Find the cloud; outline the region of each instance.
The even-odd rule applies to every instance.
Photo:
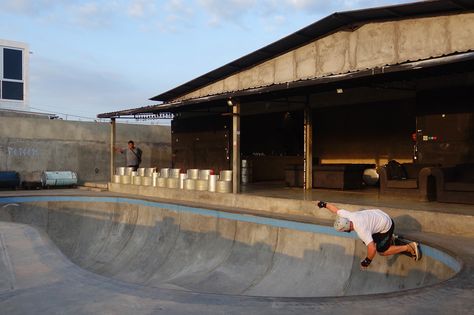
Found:
[[[55,9],[56,7],[61,6],[62,1],[58,0],[2,0],[0,3],[0,10],[3,12],[23,15],[32,16],[38,16]]]
[[[131,17],[136,18],[140,18],[155,15],[157,11],[155,1],[151,0],[132,0],[128,5],[127,14]]]
[[[239,23],[243,17],[251,12],[257,5],[258,1],[254,0],[231,0],[227,1],[213,0],[198,0],[198,3],[210,16],[209,20],[210,24],[215,26],[224,23]]]

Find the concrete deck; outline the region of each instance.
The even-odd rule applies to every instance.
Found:
[[[232,199],[232,204],[222,207],[232,196],[216,195],[217,200],[211,200],[207,194],[192,193],[177,200],[153,196],[144,188],[134,194],[134,186],[127,187],[116,187],[133,193],[129,194],[114,192],[89,192],[81,190],[60,190],[1,192],[0,196],[44,195],[81,196],[119,196],[192,205],[204,205],[222,211],[267,216],[306,222],[329,223],[331,217],[312,208],[311,199],[324,199],[356,208],[365,207],[365,201],[370,206],[390,209],[396,217],[397,227],[408,221],[404,217],[414,218],[418,224],[405,225],[404,234],[425,244],[433,245],[451,254],[462,262],[462,270],[453,278],[425,287],[398,292],[338,297],[260,297],[225,294],[194,292],[131,283],[122,279],[101,276],[81,268],[66,257],[42,230],[26,225],[6,222],[0,223],[1,248],[7,249],[8,256],[2,255],[2,270],[11,270],[0,275],[0,309],[8,314],[51,314],[58,313],[81,314],[106,313],[121,314],[271,314],[305,313],[332,314],[346,312],[357,314],[379,311],[385,311],[395,314],[442,314],[449,313],[469,314],[474,306],[473,292],[474,286],[474,238],[463,227],[472,225],[472,206],[449,205],[401,201],[409,211],[393,207],[400,204],[394,201],[370,199],[370,193],[361,198],[355,193],[343,194],[331,191],[306,193],[297,190],[258,188],[246,193],[245,198],[241,200]],[[428,222],[439,220],[451,216],[451,222],[445,222],[451,227],[439,229],[439,233],[427,232]],[[232,206],[246,203],[250,206],[246,209]],[[378,285],[375,280],[365,284],[369,287]],[[285,284],[272,281],[270,288]],[[296,205],[301,207],[303,213],[298,213],[297,209],[290,210]],[[462,226],[453,233],[449,232],[457,225]],[[273,194],[280,198],[262,197]],[[170,191],[164,191],[165,195],[172,195]],[[419,217],[426,217],[420,224]],[[252,205],[255,201],[259,203],[258,207]],[[297,199],[293,196],[304,196]]]

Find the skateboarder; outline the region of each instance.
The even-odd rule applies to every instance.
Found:
[[[337,231],[348,232],[354,230],[367,247],[367,256],[361,263],[362,268],[367,268],[375,257],[376,252],[383,256],[387,256],[402,253],[407,253],[415,260],[419,260],[420,256],[418,243],[412,242],[405,245],[394,245],[392,241],[393,233],[395,225],[393,220],[384,212],[378,209],[366,210],[352,212],[337,208],[335,205],[327,203],[321,200],[317,204],[319,208],[326,208],[338,216],[334,223],[334,227]]]

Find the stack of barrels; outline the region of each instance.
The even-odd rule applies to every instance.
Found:
[[[226,193],[232,192],[232,170],[221,170],[217,176],[212,169],[189,169],[184,173],[178,168],[161,168],[158,172],[158,168],[140,168],[135,171],[130,167],[118,167],[113,179],[114,183],[139,185],[150,186],[165,188],[192,190]]]

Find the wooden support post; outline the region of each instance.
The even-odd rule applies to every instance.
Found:
[[[232,114],[233,120],[233,136],[232,159],[233,181],[233,193],[236,194],[240,193],[240,169],[241,165],[240,156],[240,102],[235,102],[232,107],[233,115]]]
[[[114,173],[115,171],[115,153],[116,133],[116,120],[115,118],[111,118],[110,143],[110,182],[113,182]]]
[[[313,150],[312,145],[312,115],[310,106],[307,101],[304,111],[304,189],[308,190],[312,189],[313,185],[312,180],[313,167],[312,163],[313,157],[312,159],[313,153],[312,155]]]

